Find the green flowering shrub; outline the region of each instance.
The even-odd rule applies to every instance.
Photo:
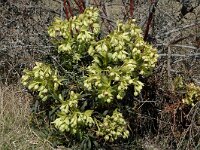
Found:
[[[49,99],[54,101],[53,107],[48,109],[53,109],[58,108],[58,111],[52,111],[56,113],[56,119],[50,121],[62,132],[77,136],[91,135],[97,139],[101,139],[107,141],[112,142],[120,138],[128,138],[129,134],[127,121],[122,112],[118,103],[124,99],[128,88],[135,87],[132,89],[134,96],[137,96],[141,91],[144,85],[139,79],[140,75],[144,77],[149,75],[157,62],[158,55],[155,49],[143,40],[141,33],[141,29],[135,25],[135,20],[130,20],[125,23],[119,22],[118,21],[116,30],[101,39],[97,38],[100,32],[100,23],[98,10],[95,8],[87,8],[83,14],[73,17],[68,20],[63,20],[56,18],[54,23],[49,28],[48,33],[57,47],[57,54],[62,56],[61,63],[62,69],[66,70],[66,72],[61,74],[60,66],[53,68],[50,64],[40,63],[36,63],[36,66],[31,70],[25,70],[22,79],[23,85],[36,92],[42,100],[47,103]],[[69,71],[76,74],[76,78],[71,78]],[[69,85],[74,85],[73,89]]]
[[[191,84],[187,84],[186,87],[186,94],[184,99],[182,100],[183,102],[184,103],[188,105],[190,105],[194,106],[196,102],[200,101],[200,87],[194,84],[195,83],[189,83]]]

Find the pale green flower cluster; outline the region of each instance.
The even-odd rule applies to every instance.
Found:
[[[58,77],[58,73],[57,70],[52,70],[50,66],[51,65],[43,64],[45,63],[36,62],[36,66],[30,71],[28,70],[24,70],[24,74],[25,73],[22,77],[21,81],[23,85],[28,87],[29,90],[35,91],[39,92],[39,97],[43,100],[41,101],[46,101],[49,95],[50,96],[52,91],[53,92],[54,92],[58,90],[59,85],[61,85],[62,79]]]
[[[100,26],[98,22],[99,16],[99,14],[97,8],[91,8],[93,7],[86,9],[84,13],[73,17],[68,20],[64,20],[64,21],[58,18],[56,18],[54,23],[49,28],[48,32],[51,37],[60,37],[60,36],[64,39],[59,41],[58,52],[64,52],[73,56],[74,60],[79,60],[83,54],[88,51],[87,50],[88,44],[95,40],[95,36],[100,30]]]
[[[63,132],[65,131],[70,132],[73,134],[75,134],[78,132],[80,132],[80,128],[88,126],[90,127],[92,126],[94,122],[91,116],[93,111],[94,110],[87,110],[84,112],[80,112],[78,108],[78,102],[81,97],[81,95],[76,93],[73,92],[75,91],[71,91],[70,94],[70,98],[64,101],[61,95],[59,96],[62,103],[60,109],[61,110],[59,114],[58,113],[58,118],[52,123],[54,123],[56,128]]]
[[[123,117],[121,113],[120,113],[116,110],[114,111],[112,116],[107,115],[103,120],[103,122],[99,124],[99,131],[96,132],[97,136],[103,136],[105,140],[105,141],[109,141],[112,142],[120,137],[124,138],[128,138],[129,134],[129,132],[126,127],[127,124]]]
[[[187,85],[186,86],[186,95],[184,99],[183,100],[182,99],[183,103],[194,106],[196,102],[200,101],[200,87],[194,84],[195,83],[191,83]]]
[[[99,99],[109,103],[116,99],[123,99],[126,91],[129,85],[134,85],[134,95],[137,96],[140,92],[144,84],[138,79],[139,75],[143,76],[148,75],[157,62],[158,55],[155,49],[150,45],[145,42],[144,41],[141,34],[141,30],[136,26],[134,20],[124,23],[119,22],[116,30],[105,38],[97,42],[90,46],[88,52],[94,59],[92,64],[88,68],[88,74],[89,74],[84,82],[84,86],[85,86],[87,90],[91,91],[95,90],[98,95]]]

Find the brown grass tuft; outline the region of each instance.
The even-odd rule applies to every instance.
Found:
[[[29,126],[30,112],[29,104],[31,100],[31,96],[28,94],[24,92],[22,92],[22,89],[18,85],[13,86],[15,85],[10,86],[0,85],[0,149],[5,150],[26,150],[31,149],[44,150],[49,150],[53,149],[49,141],[38,136],[36,132]]]

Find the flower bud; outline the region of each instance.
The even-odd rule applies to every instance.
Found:
[[[29,77],[28,75],[23,75],[22,78],[23,81],[27,80]]]
[[[40,85],[36,84],[33,89],[36,90],[40,87],[38,86]]]
[[[29,82],[22,82],[22,83],[25,87],[28,83]]]
[[[100,83],[99,82],[98,87],[102,87],[102,84]]]
[[[127,83],[132,84],[133,82],[133,80],[131,79],[127,81],[129,82]]]
[[[43,93],[47,93],[49,91],[45,88],[46,89],[42,90]]]
[[[121,80],[120,79],[117,75],[114,80],[117,81]]]
[[[46,73],[45,76],[47,79],[49,77],[49,73]]]
[[[112,71],[110,74],[110,76],[114,76],[115,75]]]
[[[107,141],[109,140],[109,136],[107,135],[103,138]]]
[[[35,78],[39,77],[39,75],[38,71],[34,73]]]
[[[119,92],[122,88],[121,86],[118,86],[118,87]]]
[[[134,94],[134,96],[138,96],[138,92],[135,91]]]
[[[122,99],[122,98],[118,93],[117,98],[118,99]]]
[[[111,102],[111,99],[109,99],[105,100],[109,103]]]

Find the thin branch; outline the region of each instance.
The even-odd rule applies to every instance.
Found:
[[[168,46],[168,50],[167,59],[167,68],[168,82],[168,89],[172,89],[172,83],[171,70],[171,54],[172,56],[171,48],[172,47]]]
[[[193,46],[186,45],[174,44],[170,44],[171,47],[178,47],[191,49],[196,50],[198,50],[198,48]],[[168,46],[168,44],[163,44],[165,43],[161,44],[157,44],[157,46]]]
[[[102,6],[102,10],[105,16],[109,16],[107,14],[106,6],[105,5],[107,4],[103,3]]]
[[[94,2],[96,7],[98,7],[98,4],[96,0],[93,0],[93,2]]]
[[[63,3],[65,13],[67,21],[69,18],[69,16],[67,7],[66,2],[68,1],[64,0]]]
[[[72,8],[69,1],[70,0],[67,0],[67,4],[69,12],[70,12],[72,18],[73,14]]]
[[[191,27],[195,26],[199,26],[200,25],[200,21],[198,22],[197,22],[181,27],[177,28],[167,32],[161,34],[156,36],[156,38],[160,38],[160,37],[169,35],[175,32],[177,32]]]
[[[85,4],[84,0],[80,0],[83,10],[85,10],[86,7]]]
[[[154,1],[152,0],[151,3],[149,15],[147,22],[147,23],[144,35],[144,40],[146,41],[148,36],[149,30],[152,23],[153,17],[154,16],[157,5],[157,4],[159,0]]]
[[[187,57],[200,56],[200,53],[195,53],[193,54],[189,54],[185,55],[179,54],[171,54],[171,57]],[[164,57],[168,56],[168,54],[159,54],[160,57]]]
[[[112,23],[112,26],[115,26],[116,24],[117,23],[113,20],[105,16],[100,16],[101,18],[106,20],[111,23]]]
[[[78,2],[80,1],[75,0],[74,1],[78,7],[81,14],[82,13],[84,12],[84,9],[81,3]]]
[[[89,7],[89,0],[85,0],[85,8]]]
[[[130,13],[131,19],[133,17],[134,5],[134,0],[130,0]]]

